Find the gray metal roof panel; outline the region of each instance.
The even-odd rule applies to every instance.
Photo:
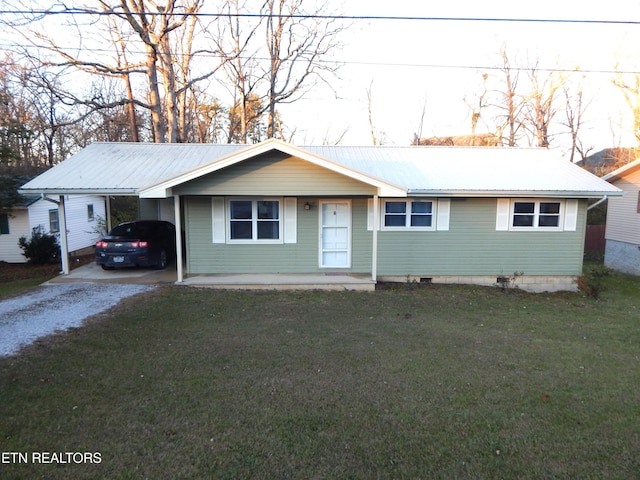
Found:
[[[531,149],[488,147],[414,147],[380,146],[358,147],[336,146],[310,146],[300,148],[357,172],[407,188],[410,194],[443,194],[450,193],[477,195],[493,194],[498,195],[529,194],[572,196],[620,195],[620,190],[576,165],[558,157],[556,152],[544,149]],[[26,192],[70,193],[75,192],[114,194],[130,194],[171,179],[199,167],[212,163],[249,146],[232,144],[155,144],[133,143],[94,143],[26,184],[19,190]]]

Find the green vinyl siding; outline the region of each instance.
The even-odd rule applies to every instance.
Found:
[[[211,197],[185,197],[185,222],[187,249],[187,273],[194,274],[238,273],[307,273],[332,271],[319,268],[319,225],[318,214],[319,200],[312,198],[297,199],[297,242],[277,244],[240,244],[212,243],[212,204]],[[352,267],[346,271],[360,273],[371,272],[371,233],[366,230],[367,199],[352,200]],[[305,201],[312,205],[310,210],[304,210]]]
[[[393,232],[379,231],[378,274],[382,276],[415,275],[425,276],[436,275],[459,276],[474,275],[509,275],[515,272],[522,272],[527,275],[577,275],[581,273],[586,215],[585,203],[581,200],[576,231],[556,231],[552,232],[534,231],[521,232],[509,231],[496,231],[496,199],[452,199],[449,231],[419,232]]]
[[[449,231],[378,231],[378,276],[434,276],[509,275],[520,271],[527,275],[577,275],[581,274],[586,216],[586,201],[580,201],[576,231],[525,231],[496,231],[497,199],[451,199]],[[328,271],[319,267],[319,198],[297,198],[297,242],[293,244],[262,245],[256,244],[237,245],[222,243],[214,244],[212,240],[212,202],[209,196],[185,197],[185,224],[188,254],[187,273],[195,274],[236,273],[310,273]],[[352,266],[346,272],[371,273],[372,231],[367,230],[367,198],[353,198],[352,203]],[[310,210],[304,210],[305,201],[311,204]]]
[[[340,196],[373,195],[375,189],[371,186],[303,160],[276,152],[271,152],[187,182],[174,188],[174,193],[181,195],[252,195],[275,196]]]

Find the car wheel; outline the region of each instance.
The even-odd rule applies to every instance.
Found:
[[[113,270],[114,268],[115,267],[106,266],[108,265],[101,264],[102,269],[105,270]]]
[[[166,268],[167,266],[167,254],[165,250],[161,250],[159,256],[158,261],[156,265],[156,269],[161,270]]]

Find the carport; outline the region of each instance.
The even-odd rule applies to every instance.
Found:
[[[247,147],[247,145],[215,144],[170,144],[159,150],[156,144],[130,143],[110,143],[98,142],[90,145],[71,157],[22,186],[18,192],[24,195],[39,195],[43,198],[53,200],[50,196],[59,196],[58,207],[60,222],[60,238],[62,265],[62,275],[69,275],[70,271],[67,235],[67,213],[65,207],[65,200],[68,196],[93,194],[105,197],[107,209],[107,222],[111,217],[109,197],[118,196],[139,196],[140,192],[203,165],[227,156]],[[181,204],[180,196],[173,194],[173,222],[176,228],[177,265],[176,272],[177,282],[183,282],[183,251]],[[160,219],[161,213],[159,199],[147,198],[146,208],[140,210],[140,219]]]

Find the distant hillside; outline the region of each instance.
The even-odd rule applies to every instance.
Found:
[[[607,148],[588,156],[583,161],[575,162],[597,176],[603,176],[612,171],[636,159],[638,155],[635,148],[616,147],[618,148]]]
[[[412,145],[428,146],[473,146],[494,147],[500,145],[499,138],[492,134],[479,134],[474,136],[468,135],[457,136],[435,137],[415,139],[413,140]]]

